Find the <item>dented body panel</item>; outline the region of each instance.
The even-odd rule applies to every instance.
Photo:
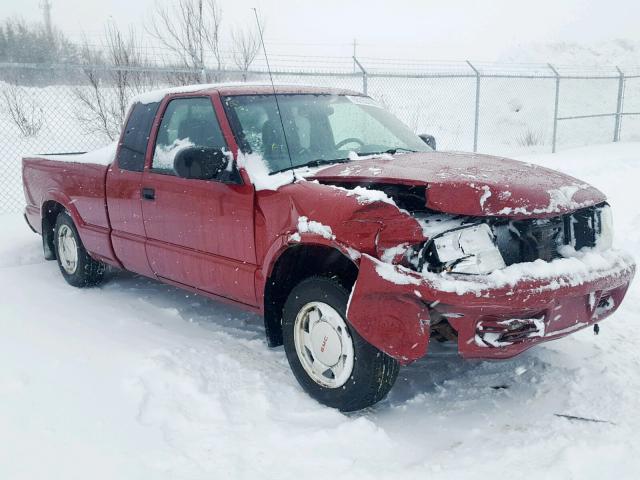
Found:
[[[425,239],[419,224],[408,212],[401,212],[396,206],[382,202],[369,202],[346,190],[332,187],[313,182],[302,181],[279,188],[277,192],[269,191],[258,191],[256,208],[264,220],[256,237],[265,241],[265,245],[258,244],[258,254],[280,235],[297,232],[298,217],[303,216],[330,227],[335,238],[360,252],[374,255],[378,252],[404,242],[416,243]]]
[[[54,204],[70,212],[88,253],[104,262],[263,313],[275,308],[275,322],[266,326],[268,331],[279,326],[283,300],[270,298],[269,289],[274,290],[274,267],[293,249],[319,247],[346,262],[357,272],[346,314],[351,325],[367,341],[404,365],[425,356],[433,332],[444,331],[447,338],[457,341],[460,355],[471,358],[509,358],[540,342],[555,339],[604,319],[617,309],[635,272],[635,265],[628,257],[612,252],[597,266],[585,266],[580,283],[559,271],[543,278],[524,278],[501,284],[491,275],[458,275],[444,271],[438,274],[398,265],[408,247],[429,243],[435,231],[424,222],[438,214],[509,220],[546,219],[602,204],[606,197],[597,189],[563,173],[509,159],[473,154],[438,152],[383,155],[320,168],[305,177],[301,174],[273,189],[256,189],[249,170],[238,162],[239,148],[220,96],[273,93],[270,86],[223,86],[214,88],[168,93],[162,100],[148,136],[142,171],[126,171],[115,161],[109,166],[59,162],[37,157],[22,160],[28,223],[41,234]],[[185,179],[151,172],[152,152],[161,117],[170,100],[184,96],[210,97],[240,177],[237,184]],[[362,95],[353,91],[278,86],[278,93]],[[388,186],[404,187],[405,200],[401,201]],[[144,188],[155,187],[155,199],[144,199]],[[304,272],[304,265],[287,265],[285,269]]]
[[[430,321],[428,297],[423,298],[419,291],[407,284],[403,285],[388,281],[376,273],[377,260],[369,256],[364,256],[361,261],[358,278],[354,286],[347,311],[347,315],[351,323],[361,336],[376,347],[404,364],[409,363],[426,355],[430,336]]]
[[[510,358],[538,343],[559,338],[600,321],[613,313],[619,306],[635,273],[635,263],[622,253],[605,268],[593,271],[588,281],[575,282],[569,277],[560,275],[542,279],[522,279],[512,284],[496,286],[482,278],[471,279],[464,276],[439,284],[437,277],[429,278],[403,268],[387,264],[368,256],[363,256],[348,312],[349,317],[360,334],[379,348],[405,364],[425,354],[429,339],[428,332],[424,325],[435,318],[446,319],[456,332],[459,352],[463,357],[491,359]],[[522,330],[522,336],[503,341],[482,339],[487,332],[509,336],[515,326]],[[376,314],[372,317],[366,300],[385,298],[390,294],[397,300],[386,302],[374,301]],[[399,300],[405,305],[404,316],[398,313]],[[380,341],[379,331],[384,331],[389,334]],[[396,339],[392,345],[386,338]],[[526,329],[531,324],[536,329]],[[470,281],[475,284],[468,289]]]
[[[403,154],[393,159],[373,159],[359,161],[356,165],[349,164],[333,166],[318,173],[313,178],[322,181],[367,183],[383,183],[427,186],[426,205],[430,209],[451,214],[506,217],[514,219],[531,218],[542,218],[573,211],[579,208],[594,205],[604,201],[606,197],[595,188],[568,175],[539,166],[505,158],[469,153],[445,152]]]

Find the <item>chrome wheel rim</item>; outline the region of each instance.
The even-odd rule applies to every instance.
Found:
[[[74,233],[68,225],[61,225],[58,229],[57,235],[58,257],[63,268],[68,274],[74,274],[77,268],[78,258],[78,251],[77,244]]]
[[[305,371],[317,384],[329,388],[338,388],[344,385],[352,374],[354,362],[354,355],[353,342],[344,319],[334,308],[324,302],[310,302],[303,306],[296,316],[294,328],[294,341],[297,355]]]

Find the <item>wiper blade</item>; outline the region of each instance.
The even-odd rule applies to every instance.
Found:
[[[358,156],[362,156],[377,155],[386,153],[387,154],[394,154],[400,151],[411,153],[415,153],[417,151],[403,147],[394,147],[383,151],[379,151],[363,153],[357,153]]]
[[[342,158],[338,159],[318,159],[307,162],[299,166],[300,167],[312,167],[330,164],[337,163],[345,163],[349,161],[349,159],[347,158]]]
[[[396,147],[389,149],[384,152],[385,153],[391,154],[395,154],[396,152],[401,151],[411,153],[415,153],[416,151],[417,150],[410,149],[403,147]]]
[[[272,173],[272,174],[290,170],[298,168],[307,167],[314,167],[338,163],[344,163],[349,162],[349,158],[340,158],[338,159],[315,159],[299,165],[296,165],[285,168]]]

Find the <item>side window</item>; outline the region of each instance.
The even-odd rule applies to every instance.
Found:
[[[152,170],[156,173],[171,175],[176,175],[174,168],[174,160],[181,151],[191,147],[203,147],[203,151],[207,149],[215,149],[226,150],[226,144],[211,102],[210,98],[206,97],[174,99],[168,105],[164,113],[158,132],[152,163]]]
[[[142,172],[144,168],[144,162],[147,145],[152,125],[159,106],[159,102],[145,104],[137,103],[133,106],[125,128],[122,143],[119,150],[118,159],[118,165],[120,169],[138,172]]]

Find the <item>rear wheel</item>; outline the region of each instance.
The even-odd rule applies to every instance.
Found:
[[[349,292],[336,280],[324,277],[310,277],[299,284],[293,289],[286,302],[283,315],[283,341],[288,360],[295,377],[308,394],[323,404],[345,411],[353,411],[368,407],[383,399],[392,387],[398,374],[398,365],[396,361],[365,341],[347,322],[346,313]]]
[[[67,212],[62,212],[57,216],[54,237],[54,243],[58,264],[61,272],[66,281],[73,286],[82,288],[97,285],[102,281],[105,269],[105,265],[101,262],[93,259],[84,248],[72,219]]]

